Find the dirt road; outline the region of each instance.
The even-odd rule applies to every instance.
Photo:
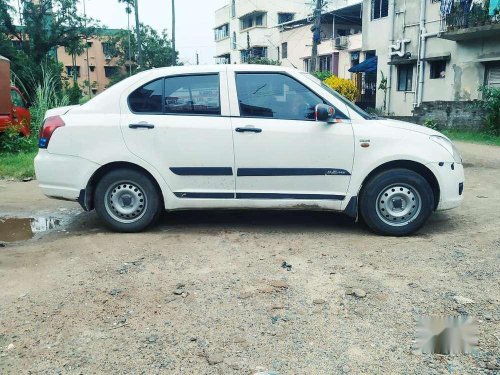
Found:
[[[500,148],[459,143],[466,163],[466,200],[460,209],[434,215],[426,227],[417,235],[407,238],[385,238],[371,234],[366,228],[329,213],[295,212],[198,212],[169,214],[149,233],[129,235],[112,234],[103,228],[93,213],[82,213],[75,204],[43,199],[35,184],[0,181],[0,216],[51,216],[63,219],[64,226],[28,241],[11,243],[0,249],[0,374],[38,373],[49,374],[129,373],[218,374],[337,374],[462,374],[499,373],[500,318]],[[416,322],[421,315],[451,315],[466,314],[476,317],[480,343],[474,354],[454,356],[423,355],[414,353]],[[285,261],[292,268],[281,267]]]

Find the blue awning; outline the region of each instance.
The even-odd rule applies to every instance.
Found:
[[[367,72],[373,72],[377,71],[377,64],[378,58],[379,57],[375,56],[364,61],[359,64],[352,67],[348,70],[348,71],[352,73]]]

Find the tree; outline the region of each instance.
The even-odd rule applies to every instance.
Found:
[[[135,71],[171,66],[173,61],[173,53],[172,42],[165,29],[161,34],[149,26],[145,25],[141,25],[141,40],[143,44],[143,65],[140,66],[136,56],[132,55],[132,61],[129,60],[129,36],[130,38],[130,49],[136,50],[138,42],[136,36],[126,31],[122,31],[107,41],[110,46],[113,46],[114,54],[118,59],[117,65],[122,66],[128,64],[132,64]],[[118,82],[127,76],[126,71],[119,71],[111,80],[110,85]]]
[[[96,29],[96,25],[94,21],[78,15],[77,8],[78,0],[40,0],[36,2],[29,0],[21,0],[22,17],[25,24],[21,27],[17,27],[13,24],[12,17],[12,12],[2,12],[3,22],[7,32],[16,40],[20,42],[26,41],[28,43],[22,43],[22,48],[25,53],[33,59],[36,64],[40,64],[46,57],[49,53],[54,51],[58,46],[69,47],[84,38],[95,34]]]
[[[56,49],[61,46],[71,49],[75,49],[82,39],[94,35],[97,27],[96,22],[91,19],[80,16],[77,11],[78,0],[40,0],[36,1],[28,0],[20,0],[20,13],[8,5],[5,0],[0,0],[0,53],[11,60],[12,70],[24,85],[28,98],[42,78],[42,66],[47,70],[60,72],[62,68],[57,63],[54,58]],[[23,25],[17,27],[13,21],[16,15],[22,17]],[[11,47],[14,42],[17,48]]]

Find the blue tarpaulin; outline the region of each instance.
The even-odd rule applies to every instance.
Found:
[[[349,69],[349,72],[353,73],[366,72],[373,72],[377,71],[377,64],[378,58],[379,57],[375,56],[364,61],[359,64],[354,66]]]

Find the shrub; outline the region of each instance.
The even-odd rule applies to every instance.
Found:
[[[317,71],[313,73],[313,77],[314,76],[322,81],[324,81],[329,78],[333,75],[331,72],[327,71]]]
[[[440,126],[439,125],[435,120],[431,119],[425,119],[424,122],[424,126],[425,126],[431,129],[436,130],[440,130]]]
[[[479,88],[483,95],[483,99],[480,103],[480,105],[486,112],[485,124],[485,128],[487,132],[496,136],[500,136],[500,88],[490,87],[486,86]]]
[[[355,102],[359,95],[358,90],[356,86],[352,80],[340,78],[333,75],[325,80],[324,79],[324,83],[345,97],[352,102]]]

